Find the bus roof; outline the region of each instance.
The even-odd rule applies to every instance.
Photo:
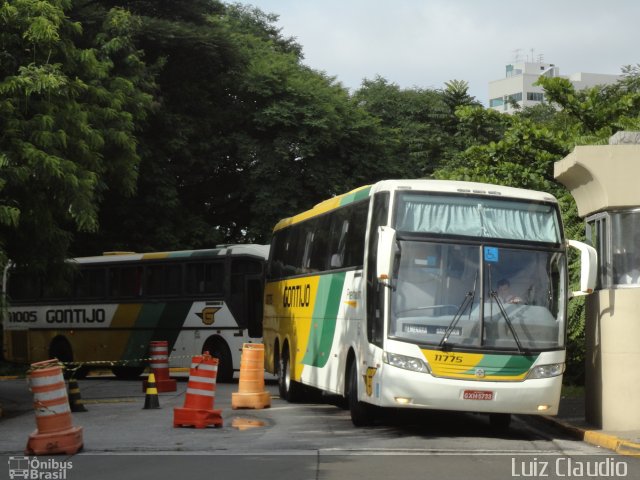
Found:
[[[360,187],[349,192],[324,201],[316,205],[311,209],[291,217],[283,219],[276,224],[274,231],[278,230],[305,220],[368,197],[375,193],[383,191],[411,190],[441,193],[485,195],[524,200],[557,203],[556,197],[548,193],[537,191],[484,183],[447,180],[415,179],[406,179],[402,180],[384,180],[371,185]]]
[[[160,252],[138,253],[124,252],[120,253],[116,252],[110,252],[103,255],[87,257],[79,257],[70,260],[73,262],[84,264],[93,263],[111,263],[139,261],[174,258],[181,258],[190,257],[195,259],[199,259],[209,257],[223,257],[229,255],[237,256],[241,255],[258,257],[266,260],[268,258],[269,246],[256,244],[239,244],[235,245],[221,245],[211,249],[188,250]]]

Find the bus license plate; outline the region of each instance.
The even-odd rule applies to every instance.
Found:
[[[468,400],[493,400],[493,391],[469,390],[465,390],[463,393],[463,399]]]

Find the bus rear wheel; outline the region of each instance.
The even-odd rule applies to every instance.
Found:
[[[280,397],[291,403],[302,401],[303,397],[303,385],[292,379],[291,374],[289,349],[286,345],[279,359],[278,372],[278,384]]]
[[[135,380],[141,375],[144,370],[144,367],[135,367],[118,366],[110,368],[112,372],[119,380]]]

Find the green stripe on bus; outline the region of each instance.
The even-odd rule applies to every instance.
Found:
[[[312,317],[312,321],[306,353],[302,361],[303,364],[321,368],[325,366],[328,360],[335,333],[338,313],[342,296],[342,292],[346,275],[345,271],[340,273],[321,276],[316,296],[314,309]]]
[[[168,342],[169,352],[170,353],[187,318],[192,302],[172,302],[166,304],[160,316],[154,336],[153,340],[165,340]],[[202,352],[193,352],[194,355]]]
[[[371,186],[360,189],[353,193],[348,194],[343,197],[340,202],[340,206],[344,206],[357,201],[364,199],[368,197],[371,189]]]
[[[156,326],[156,320],[161,313],[164,307],[163,303],[153,304],[145,303],[142,307],[133,327],[127,345],[123,354],[123,360],[131,360],[135,359],[146,358],[148,351],[148,347],[153,331]]]
[[[485,354],[481,361],[471,369],[463,373],[473,375],[478,368],[484,368],[486,376],[518,376],[523,374],[529,370],[538,357],[537,355],[522,356],[518,355],[497,355]]]
[[[166,340],[170,351],[175,343],[192,304],[191,302],[174,302],[170,303],[144,304],[136,321],[123,354],[123,360],[147,358],[150,342]]]

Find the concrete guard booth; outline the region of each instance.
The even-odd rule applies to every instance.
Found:
[[[620,132],[609,139],[609,145],[593,146],[577,146],[571,154],[555,164],[554,177],[569,189],[576,201],[580,217],[586,219],[586,240],[598,251],[598,280],[595,293],[586,298],[586,346],[585,415],[588,422],[605,430],[624,431],[640,429],[640,132]]]

